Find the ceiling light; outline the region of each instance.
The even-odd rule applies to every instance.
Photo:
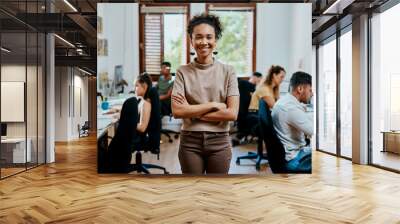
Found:
[[[75,45],[74,45],[70,42],[60,36],[56,34],[53,35],[68,45],[74,48],[75,48]]]
[[[338,11],[337,7],[338,7],[339,2],[341,2],[341,0],[337,0],[332,4],[325,10],[324,11],[322,14],[340,14],[336,11]]]
[[[69,0],[64,0],[64,1],[73,11],[78,12],[78,10],[69,2],[67,1]]]
[[[91,73],[85,70],[78,67],[78,71],[79,70],[84,73],[88,75],[93,75]]]
[[[2,47],[1,46],[1,51],[3,51],[7,53],[10,53],[12,51],[6,48]]]

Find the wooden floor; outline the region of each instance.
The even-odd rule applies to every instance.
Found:
[[[378,150],[375,150],[373,153],[373,163],[379,165],[393,169],[398,170],[400,170],[400,154],[398,154],[390,152],[382,152]]]
[[[369,166],[354,165],[349,161],[318,152],[313,152],[313,175],[277,175],[214,177],[181,177],[177,176],[147,177],[135,175],[99,175],[96,171],[96,139],[92,137],[67,144],[57,144],[56,153],[56,163],[39,167],[0,181],[0,223],[173,223],[386,223],[400,223],[400,175]]]

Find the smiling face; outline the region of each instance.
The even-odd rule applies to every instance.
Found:
[[[216,37],[214,28],[207,24],[203,23],[198,25],[193,28],[193,32],[191,38],[191,43],[193,47],[197,54],[197,57],[202,58],[202,59],[212,57],[213,50],[216,48]]]

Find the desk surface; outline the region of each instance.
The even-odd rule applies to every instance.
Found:
[[[100,105],[98,105],[97,110],[97,138],[99,138],[107,129],[109,127],[114,124],[119,120],[114,117],[116,115],[114,114],[105,114],[110,110],[103,110]],[[133,96],[127,96],[129,97],[121,98],[111,98],[107,101],[109,102],[110,108],[114,108],[121,109],[123,104],[127,98],[131,97]]]
[[[25,138],[18,138],[8,137],[4,139],[2,137],[1,142],[2,143],[16,143],[25,142],[25,140]],[[30,138],[27,138],[26,140],[29,141],[30,141]]]
[[[381,133],[388,134],[400,134],[400,131],[381,131]]]

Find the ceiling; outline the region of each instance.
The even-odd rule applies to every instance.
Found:
[[[137,2],[139,1],[103,0],[68,0],[69,5],[63,0],[47,0],[47,7],[45,0],[1,0],[0,5],[0,23],[2,32],[9,34],[2,35],[2,43],[9,42],[13,42],[12,48],[23,50],[20,46],[24,46],[25,40],[22,35],[17,32],[25,32],[25,28],[31,28],[28,30],[43,32],[54,32],[62,38],[56,38],[55,40],[56,65],[73,65],[83,67],[96,73],[96,59],[97,61],[96,49],[97,3]],[[335,0],[256,0],[249,1],[237,0],[219,0],[207,2],[236,2],[241,3],[245,2],[258,3],[264,2],[275,3],[312,3],[313,43],[315,44],[335,32],[338,20],[342,20],[341,26],[346,26],[346,18],[351,24],[351,17],[367,10],[372,9],[386,2],[388,0],[340,0],[339,4],[335,4]],[[164,3],[168,2],[183,3],[187,3],[187,0],[145,0],[140,3]],[[28,55],[31,50],[31,43],[28,48]],[[48,13],[51,7],[53,13]],[[67,40],[71,45],[61,39]]]

